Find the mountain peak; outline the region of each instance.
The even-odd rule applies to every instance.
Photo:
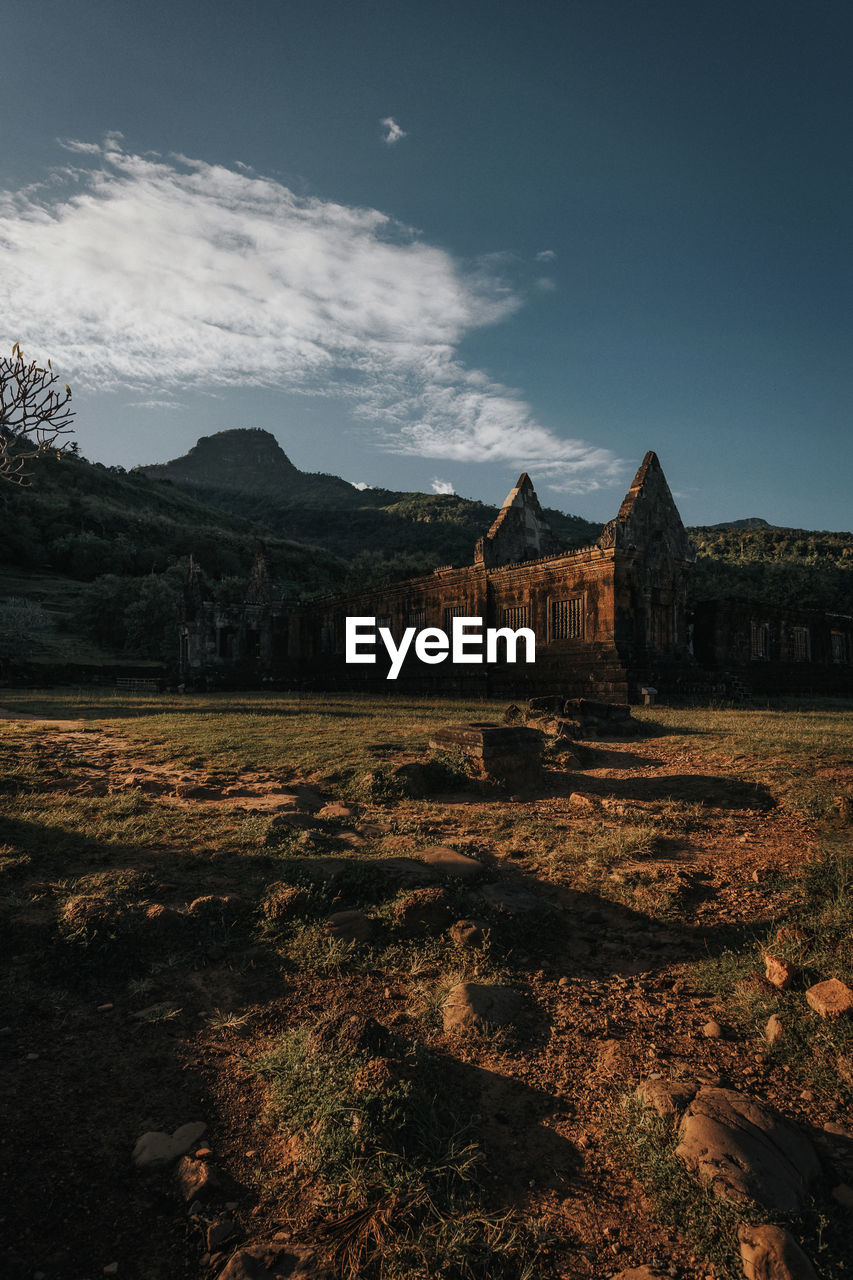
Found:
[[[206,487],[261,491],[280,491],[283,485],[296,480],[301,474],[287,456],[273,435],[262,428],[231,428],[199,439],[187,454],[165,463],[140,468],[146,475]]]

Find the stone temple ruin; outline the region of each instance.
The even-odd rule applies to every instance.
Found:
[[[181,676],[185,682],[202,687],[272,683],[279,687],[417,690],[490,696],[527,697],[559,690],[564,697],[599,697],[611,702],[635,700],[644,684],[672,692],[725,694],[755,688],[765,691],[853,691],[853,619],[734,601],[709,601],[688,615],[687,581],[695,555],[655,452],[647,453],[618,512],[591,546],[559,551],[528,476],[522,473],[490,529],[478,540],[469,566],[436,568],[432,573],[373,589],[303,601],[282,598],[271,584],[262,552],[257,557],[241,608],[225,609],[204,597],[196,571],[189,576],[180,631]],[[389,660],[379,647],[376,666],[355,666],[345,663],[345,619],[369,616],[399,640],[406,628],[438,627],[450,633],[454,617],[481,618],[484,628],[532,628],[536,637],[536,664],[426,665],[409,652],[395,686],[385,683]]]

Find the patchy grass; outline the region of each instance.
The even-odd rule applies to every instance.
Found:
[[[337,1034],[336,1020],[291,1032],[255,1064],[267,1084],[271,1110],[285,1133],[299,1144],[300,1158],[324,1187],[330,1219],[325,1232],[345,1275],[390,1280],[411,1276],[469,1280],[533,1280],[537,1247],[520,1221],[507,1214],[488,1214],[478,1200],[478,1170],[483,1158],[469,1118],[446,1103],[446,1083],[439,1065],[425,1048],[402,1040],[369,1021],[354,1029],[345,1022]]]

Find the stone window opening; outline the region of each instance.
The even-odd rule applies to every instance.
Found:
[[[516,631],[522,628],[531,628],[531,611],[529,602],[513,606],[504,607],[501,612],[501,627]]]
[[[835,663],[846,663],[848,659],[847,656],[847,641],[844,632],[837,630],[832,630],[830,635],[831,645],[831,660]]]
[[[566,639],[584,639],[585,615],[584,596],[580,595],[560,600],[551,600],[550,605],[550,639],[554,641]]]
[[[810,632],[808,626],[795,626],[792,630],[792,652],[794,661],[810,661],[811,657]]]
[[[405,624],[406,628],[413,627],[418,630],[423,629],[426,625],[426,611],[424,608],[408,611],[405,618]]]
[[[751,630],[750,652],[752,660],[767,660],[769,656],[769,638],[770,628],[768,623],[751,621]]]
[[[452,632],[452,620],[457,617],[468,617],[466,605],[457,603],[446,606],[443,611],[444,623],[444,630],[449,636]]]

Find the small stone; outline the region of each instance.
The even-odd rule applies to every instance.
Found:
[[[523,1009],[523,999],[518,993],[507,987],[472,983],[460,983],[451,989],[443,1007],[443,1023],[445,1032],[461,1032],[473,1030],[485,1030],[493,1026],[502,1026],[512,1024]]]
[[[832,1189],[831,1194],[834,1200],[838,1203],[847,1208],[853,1208],[853,1187],[848,1184],[838,1184]]]
[[[111,1010],[115,1007],[113,1003],[105,1003],[97,1006],[96,1011],[99,1012],[106,1012]]]
[[[781,1227],[768,1224],[755,1226],[744,1224],[739,1229],[738,1234],[745,1280],[817,1280],[816,1274],[809,1260],[789,1232]]]
[[[344,942],[367,942],[373,934],[373,922],[360,910],[349,910],[336,913],[329,917],[324,924],[323,929],[326,936],[332,939]]]
[[[469,881],[478,878],[484,871],[483,864],[476,859],[462,854],[447,846],[436,846],[425,850],[420,853],[423,862],[443,876]]]
[[[702,1028],[702,1033],[705,1038],[710,1039],[721,1039],[723,1033],[720,1024],[713,1020],[709,1020]]]
[[[764,1034],[767,1042],[772,1045],[778,1042],[784,1036],[784,1026],[780,1017],[774,1013],[769,1018],[766,1025]]]
[[[853,991],[838,979],[833,978],[810,987],[806,992],[806,999],[811,1008],[815,1010],[821,1017],[833,1017],[853,1012]]]
[[[201,1138],[207,1127],[204,1122],[192,1122],[179,1127],[172,1135],[159,1131],[151,1131],[144,1134],[139,1138],[134,1148],[132,1159],[137,1168],[152,1172],[166,1167],[183,1155]]]
[[[208,1201],[220,1197],[226,1192],[226,1180],[216,1167],[204,1159],[185,1156],[180,1159],[176,1169],[176,1175],[179,1191],[185,1203]],[[231,1189],[230,1179],[227,1188]]]
[[[568,988],[570,984],[570,979],[566,976],[561,976],[558,981],[558,986],[561,988]]]
[[[656,1073],[640,1083],[636,1091],[637,1096],[649,1107],[663,1117],[675,1117],[681,1115],[697,1093],[698,1084],[688,1081],[665,1081],[659,1078],[659,1073]]]
[[[35,1061],[39,1059],[40,1055],[34,1052],[26,1054],[26,1061]]]
[[[115,1261],[103,1267],[103,1274],[106,1276],[113,1276],[118,1274],[119,1270],[119,1263]]]
[[[779,990],[786,990],[791,986],[796,972],[793,965],[783,959],[765,954],[765,979]]]

